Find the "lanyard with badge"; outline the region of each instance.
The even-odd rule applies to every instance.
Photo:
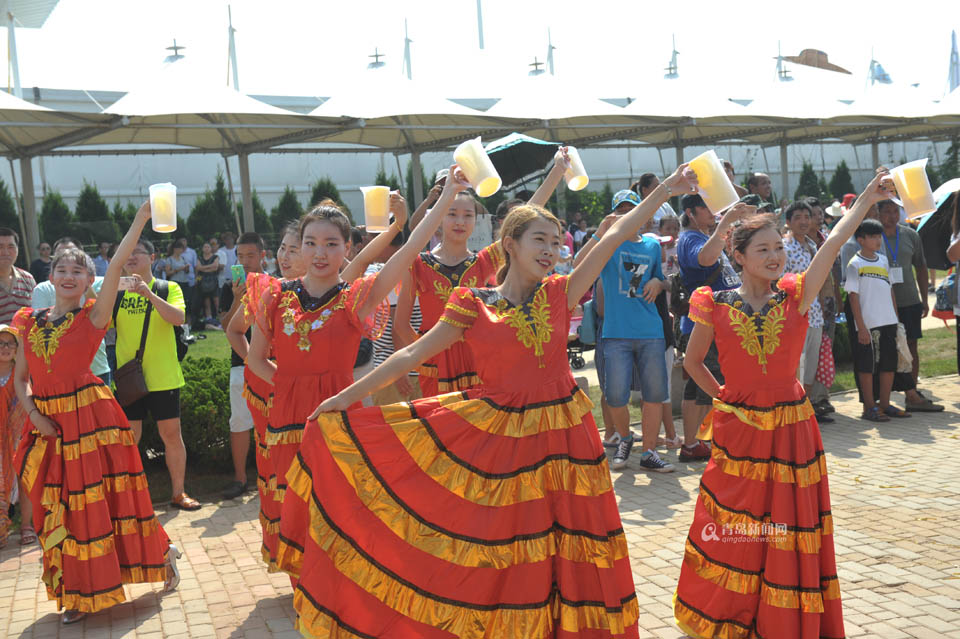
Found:
[[[898,284],[903,283],[903,269],[898,264],[899,242],[900,237],[899,224],[896,229],[896,238],[894,248],[891,249],[886,233],[882,234],[888,253],[891,257],[890,272],[889,270],[891,284]]]

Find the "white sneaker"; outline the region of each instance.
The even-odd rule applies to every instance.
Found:
[[[177,565],[177,560],[182,556],[182,552],[172,542],[169,546],[167,554],[167,566],[170,570],[164,584],[163,592],[171,592],[177,588],[180,582],[181,577]]]
[[[603,446],[606,448],[617,448],[621,439],[621,435],[615,431],[609,438],[603,440]]]

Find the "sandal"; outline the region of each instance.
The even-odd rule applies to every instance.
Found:
[[[87,615],[87,613],[76,610],[71,609],[64,612],[62,616],[62,625],[70,625],[78,622],[84,619]]]
[[[32,526],[21,526],[20,533],[21,533],[20,544],[22,546],[30,545],[36,542],[38,538],[36,532]]]
[[[883,414],[890,417],[897,418],[909,418],[913,416],[909,413],[892,405],[888,405],[883,411]]]
[[[192,498],[184,492],[173,497],[170,503],[170,506],[178,508],[182,510],[191,511],[195,511],[201,509],[201,504],[196,500]]]
[[[881,412],[878,407],[874,406],[867,410],[861,415],[861,419],[874,422],[886,422],[890,421],[890,417]]]
[[[182,551],[179,550],[176,545],[171,543],[168,548],[166,565],[167,571],[167,577],[164,583],[163,592],[171,592],[176,589],[180,582],[181,577],[177,565],[177,561],[182,555]]]

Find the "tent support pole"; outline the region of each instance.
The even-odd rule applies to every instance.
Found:
[[[871,149],[872,167],[875,171],[875,169],[880,166],[879,155],[879,143],[875,138],[871,143]]]
[[[23,216],[26,229],[26,244],[28,248],[28,254],[32,248],[38,245],[40,241],[40,234],[36,206],[32,162],[32,158],[23,156],[20,160],[20,165],[21,179],[23,191]]]
[[[423,182],[420,176],[422,171],[420,153],[414,150],[411,154],[411,168],[413,188],[413,205],[418,206],[424,200],[423,186]]]
[[[11,178],[18,215],[19,228],[21,236],[24,240],[25,258],[28,264],[32,262],[32,251],[34,244],[30,243],[27,239],[28,238],[24,222],[23,207],[20,196],[15,171],[12,158],[8,158],[11,174]]]
[[[251,232],[255,230],[254,219],[254,212],[252,198],[252,192],[250,182],[249,161],[249,157],[247,153],[239,153],[238,157],[240,176],[243,207],[243,230]]]
[[[234,194],[234,191],[228,157],[223,155],[228,183],[228,189],[231,205],[238,234],[242,232],[242,227],[241,227]]]
[[[790,199],[789,192],[789,178],[788,155],[788,147],[786,141],[781,141],[780,146],[781,189],[781,199]]]

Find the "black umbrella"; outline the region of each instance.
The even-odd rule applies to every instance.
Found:
[[[918,228],[918,232],[921,238],[924,254],[928,267],[937,270],[949,270],[953,266],[947,259],[946,252],[953,234],[952,221],[955,211],[960,202],[960,190],[954,190],[946,195],[939,203],[937,210],[922,220]]]
[[[493,141],[486,145],[487,154],[497,170],[503,182],[504,188],[509,188],[525,177],[543,170],[551,161],[560,145],[556,143],[538,139],[518,133],[512,133],[503,138]]]

